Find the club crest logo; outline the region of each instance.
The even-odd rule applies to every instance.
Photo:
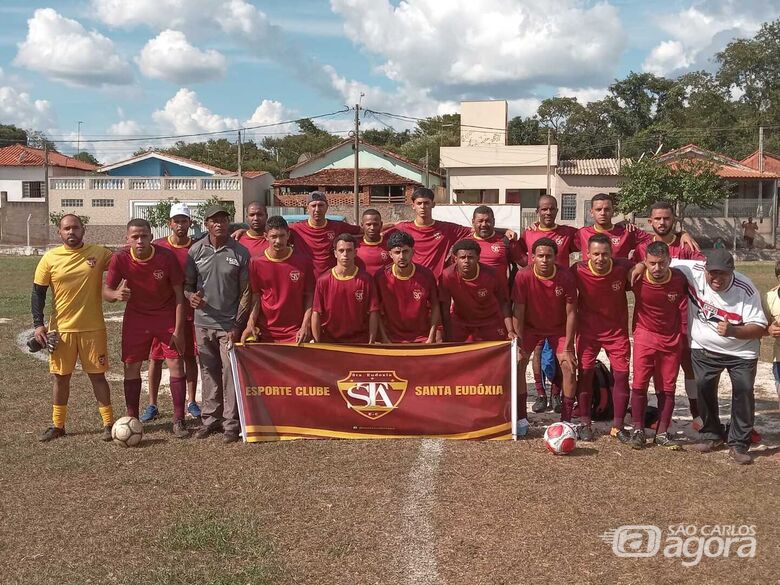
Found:
[[[422,300],[423,295],[423,291],[419,289],[415,289],[412,293],[413,298],[416,302]]]
[[[564,291],[563,287],[560,286],[556,286],[555,289],[555,293],[556,297],[559,297],[563,296],[564,292]]]
[[[501,252],[501,247],[499,244],[495,243],[491,245],[491,250],[492,252],[497,254]]]
[[[407,389],[408,381],[401,378],[393,371],[350,371],[348,375],[337,382],[339,391],[346,403],[347,408],[371,420],[376,420],[388,414],[397,408],[402,400]]]
[[[623,287],[623,282],[619,280],[618,281],[614,281],[611,286],[612,290],[615,291],[620,291]]]
[[[707,319],[711,319],[713,317],[717,315],[717,308],[713,305],[709,303],[703,303],[702,308],[701,306],[701,311]]]
[[[87,265],[91,268],[94,268],[96,265],[97,261],[95,257],[88,257],[86,260]]]
[[[359,302],[362,302],[364,298],[364,291],[361,289],[359,289],[355,291],[354,295],[355,299]]]
[[[389,259],[389,255],[388,252],[383,250],[380,255],[382,261],[386,261]]]
[[[104,365],[107,363],[107,359],[105,355],[103,354],[102,354],[98,356],[98,362],[100,365]]]
[[[611,243],[615,246],[619,245],[620,243],[620,237],[618,236],[615,236],[611,237]]]
[[[441,232],[438,231],[433,234],[433,238],[439,240],[437,239],[441,239],[443,236]]]
[[[297,282],[299,281],[301,276],[301,272],[297,270],[294,270],[289,273],[289,279],[293,282]]]
[[[667,300],[671,303],[673,303],[677,301],[679,297],[678,293],[674,292],[669,292],[667,295]]]
[[[477,295],[479,298],[483,298],[487,297],[488,293],[487,289],[482,288],[477,291]]]
[[[335,234],[332,232],[327,232],[327,238],[330,240],[334,240],[335,238]]]
[[[555,236],[553,239],[554,242],[559,246],[563,246],[564,242],[564,238],[561,236]]]
[[[158,269],[153,272],[153,277],[157,280],[161,280],[163,279],[165,275],[163,270]]]

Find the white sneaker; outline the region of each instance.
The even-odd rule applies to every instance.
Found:
[[[523,437],[527,435],[530,426],[529,421],[525,418],[524,418],[517,421],[516,430],[516,437]]]

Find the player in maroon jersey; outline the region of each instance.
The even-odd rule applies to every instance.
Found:
[[[496,232],[494,211],[490,207],[482,205],[475,209],[472,216],[473,233],[471,237],[477,242],[481,249],[479,261],[495,270],[499,278],[508,289],[510,273],[514,274],[518,267],[523,267],[527,265],[527,256],[524,241],[516,239],[510,241],[506,236]]]
[[[421,265],[412,263],[414,240],[407,232],[396,231],[386,240],[393,263],[375,276],[375,282],[381,311],[380,334],[383,343],[433,343],[441,340],[441,335],[438,329],[441,322],[441,311],[438,298],[437,283],[431,271]]]
[[[651,208],[649,222],[654,233],[653,241],[662,241],[668,245],[671,259],[696,260],[705,260],[704,255],[700,252],[683,245],[681,241],[681,235],[674,231],[677,220],[672,205],[666,201],[656,202]],[[687,309],[681,313],[683,330],[681,366],[684,374],[684,382],[694,429],[699,430],[702,424],[698,409],[695,378],[691,361],[690,349],[688,339],[688,320]],[[647,245],[651,242],[646,242],[637,246],[634,259],[638,261],[645,261]],[[654,387],[659,388],[661,382],[659,378],[654,377]]]
[[[189,249],[193,241],[188,235],[192,224],[190,207],[182,203],[175,203],[171,206],[169,226],[172,232],[168,237],[155,240],[153,244],[166,248],[172,251],[179,262],[182,272],[184,273],[187,261]],[[187,321],[184,328],[184,348],[182,356],[184,360],[187,383],[187,410],[193,418],[198,418],[202,415],[200,408],[196,401],[196,396],[198,376],[197,349],[195,341],[193,317],[193,310],[187,305],[186,309]],[[162,345],[155,339],[150,352],[148,370],[149,396],[149,403],[140,417],[141,422],[148,422],[160,416],[157,404],[162,374],[162,363],[165,359]]]
[[[359,267],[367,272],[373,277],[392,263],[387,243],[388,239],[396,230],[392,229],[383,232],[383,224],[380,212],[370,207],[363,212],[361,220],[361,226],[363,230],[363,237],[358,246],[356,263]]]
[[[564,397],[561,410],[561,420],[568,423],[571,419],[576,389],[575,376],[577,362],[574,351],[575,335],[577,327],[577,292],[573,276],[567,268],[556,265],[557,246],[552,239],[542,238],[535,241],[531,249],[531,264],[525,269],[518,272],[512,290],[512,297],[514,301],[514,324],[520,344],[518,415],[518,434],[525,434],[528,428],[526,403],[527,393],[525,374],[528,363],[535,348],[546,340],[555,352],[558,360]]]
[[[671,260],[668,247],[664,242],[654,242],[647,247],[644,263],[644,276],[633,285],[635,301],[633,331],[633,374],[631,394],[631,406],[633,429],[631,436],[621,427],[617,435],[618,439],[636,449],[644,448],[646,441],[644,428],[648,385],[654,373],[658,374],[661,384],[656,390],[659,412],[659,419],[654,442],[662,446],[675,449],[681,448],[667,433],[674,408],[676,380],[680,366],[683,333],[681,323],[681,311],[687,308],[688,281],[681,271],[670,267]],[[622,420],[624,410],[615,413],[615,418]]]
[[[355,264],[356,252],[356,240],[351,234],[339,234],[334,241],[334,254],[337,265],[317,278],[312,313],[312,334],[315,342],[362,343],[375,343],[378,334],[379,312],[379,305],[372,278]]]
[[[122,332],[122,360],[124,364],[124,390],[128,416],[138,417],[141,386],[141,365],[149,356],[152,343],[155,338],[161,344],[171,375],[170,383],[174,409],[173,433],[180,438],[190,436],[184,424],[186,385],[183,361],[180,356],[184,349],[184,330],[186,319],[186,309],[183,292],[184,275],[175,255],[167,249],[151,244],[151,226],[147,220],[133,218],[127,225],[127,241],[130,247],[112,256],[103,290],[103,298],[109,302],[126,301]]]
[[[580,439],[588,441],[593,440],[593,432],[591,427],[592,391],[597,355],[603,347],[609,359],[614,378],[613,399],[627,404],[629,396],[629,369],[630,347],[628,327],[628,307],[626,291],[629,286],[634,263],[625,259],[613,259],[610,238],[603,234],[595,234],[589,238],[587,254],[588,259],[577,263],[571,267],[577,286],[578,293],[577,308],[577,354],[579,363],[578,396],[578,412],[582,425],[578,434]]]
[[[249,270],[250,285],[252,292],[252,311],[241,339],[242,343],[254,336],[263,342],[286,343],[302,343],[311,339],[311,313],[314,285],[314,277],[309,258],[289,245],[290,232],[287,222],[281,216],[273,216],[267,220],[265,227],[265,237],[269,245],[262,255],[251,260]]]
[[[439,292],[446,340],[460,342],[495,341],[515,338],[507,287],[494,270],[480,262],[480,247],[474,240],[465,239],[457,242],[453,247],[454,265],[447,267],[440,277]]]
[[[245,212],[249,225],[249,229],[242,233],[238,239],[239,243],[246,247],[252,258],[261,256],[268,245],[265,235],[265,225],[268,218],[267,210],[266,206],[259,202],[251,202],[246,207]]]
[[[551,195],[541,195],[538,200],[536,210],[538,218],[538,223],[526,229],[522,235],[526,250],[530,250],[536,240],[545,237],[555,242],[557,246],[556,263],[563,267],[568,267],[570,263],[570,255],[578,250],[575,246],[577,229],[571,226],[557,224],[558,208],[557,199]],[[539,413],[543,412],[549,408],[560,414],[561,409],[559,375],[552,381],[550,401],[548,403],[542,375],[541,362],[542,345],[535,349],[532,361],[532,368],[537,399],[532,408],[533,412]],[[556,364],[556,372],[559,370]]]
[[[293,223],[290,227],[294,240],[296,248],[309,256],[312,260],[315,278],[324,273],[336,265],[333,248],[336,237],[343,233],[358,235],[362,233],[362,228],[342,221],[327,219],[328,202],[326,196],[317,190],[309,194],[309,202],[307,206],[308,219],[304,222]]]

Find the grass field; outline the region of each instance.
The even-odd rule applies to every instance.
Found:
[[[264,584],[269,583],[421,583],[503,584],[567,582],[584,583],[776,583],[780,572],[780,465],[774,448],[780,441],[780,413],[770,384],[757,389],[757,426],[769,448],[758,450],[754,466],[734,466],[723,452],[707,455],[650,448],[636,453],[603,436],[566,458],[546,454],[538,418],[529,438],[518,442],[370,441],[301,441],[248,445],[222,445],[220,438],[179,441],[169,435],[169,417],[147,427],[143,447],[127,451],[99,441],[100,422],[86,375],[74,374],[66,438],[44,445],[35,439],[50,422],[50,380],[45,364],[16,347],[17,335],[30,327],[29,291],[36,258],[0,258],[0,481],[1,501],[0,583]],[[687,568],[678,558],[618,558],[599,535],[623,525],[754,525],[758,544],[754,558],[706,558]],[[775,280],[770,262],[740,266],[765,291]],[[121,380],[118,350],[119,323],[111,321],[113,375]],[[121,382],[113,381],[112,392],[117,415],[124,413]],[[170,416],[170,401],[161,395],[163,415]],[[678,396],[678,414],[685,415],[684,399]],[[680,419],[675,427],[683,432],[687,425]],[[759,364],[765,375],[770,364]]]

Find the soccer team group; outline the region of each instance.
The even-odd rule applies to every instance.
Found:
[[[760,299],[754,285],[734,271],[732,256],[722,249],[705,259],[688,233],[675,233],[676,219],[671,205],[660,202],[651,207],[651,234],[632,225],[613,225],[614,202],[608,194],[595,195],[590,205],[594,225],[578,229],[557,224],[557,199],[543,194],[537,203],[538,222],[521,234],[497,229],[491,207],[476,207],[471,228],[433,219],[433,191],[419,187],[411,197],[415,219],[386,226],[377,210],[366,209],[359,225],[327,219],[327,197],[318,191],[308,194],[308,220],[289,224],[281,216],[269,217],[263,204],[253,203],[244,210],[249,227],[230,234],[228,211],[218,205],[205,210],[205,236],[193,242],[191,210],[182,203],[171,206],[170,236],[154,241],[148,221],[134,218],[127,225],[127,247],[115,252],[84,241],[85,229],[77,215],[64,215],[58,228],[63,245],[45,253],[36,270],[31,300],[36,340],[50,348],[50,369],[54,379],[52,425],[40,436],[43,442],[64,436],[71,375],[78,359],[93,385],[104,427],[103,438],[110,441],[113,414],[106,374],[109,364],[102,300],[125,302],[121,346],[127,414],[148,421],[158,416],[157,399],[162,361],[167,361],[174,412],[173,433],[180,438],[191,436],[185,421],[185,411],[202,418],[194,436],[202,438],[221,431],[225,442],[239,441],[240,426],[228,350],[237,342],[421,343],[519,340],[518,436],[528,433],[526,368],[532,362],[537,397],[531,409],[536,413],[554,409],[568,423],[576,413],[580,440],[594,440],[590,411],[598,351],[605,349],[613,376],[611,436],[637,449],[646,446],[645,417],[649,384],[653,380],[660,413],[653,442],[677,450],[679,445],[669,433],[678,371],[683,368],[690,410],[697,429],[701,427],[700,408],[708,406],[707,420],[717,416],[717,398],[703,397],[691,364],[689,309],[717,336],[754,342],[767,330],[764,312],[737,320],[700,290],[704,276],[709,294],[738,287],[743,295]],[[540,349],[547,342],[558,360],[548,399],[539,364]],[[141,365],[149,359],[150,403],[140,415]],[[47,289],[52,288],[53,304],[49,325],[43,324]],[[198,362],[203,386],[201,406],[195,402]],[[762,334],[736,333],[738,327],[755,323]],[[628,290],[634,294],[633,327],[629,327]],[[630,405],[632,431],[623,425]],[[579,252],[583,259],[570,266],[570,255]]]

